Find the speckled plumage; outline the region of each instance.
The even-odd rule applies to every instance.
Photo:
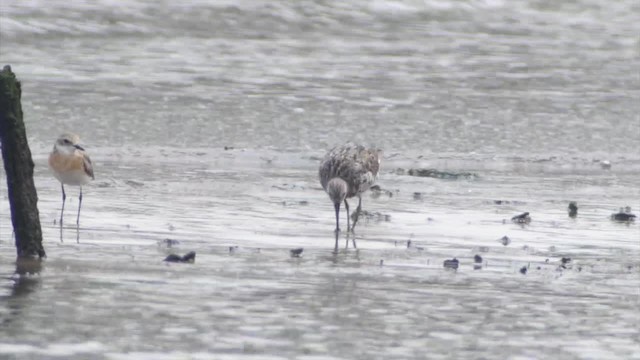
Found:
[[[334,205],[336,216],[336,233],[340,231],[339,224],[339,212],[342,201],[344,202],[347,213],[347,229],[353,231],[361,209],[361,194],[371,187],[374,183],[377,177],[380,166],[380,156],[381,150],[365,148],[364,146],[348,143],[344,145],[336,147],[329,151],[320,164],[319,172],[319,176],[322,187],[328,194]],[[359,200],[358,206],[355,212],[353,226],[349,228],[349,206],[346,199],[357,196]]]
[[[333,178],[338,177],[347,182],[348,188],[347,198],[350,198],[367,190],[376,180],[380,166],[380,150],[374,149],[368,149],[363,146],[347,143],[348,144],[336,147],[329,151],[322,161],[319,170],[319,175],[321,184],[326,191],[329,180]]]

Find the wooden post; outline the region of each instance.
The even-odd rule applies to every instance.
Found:
[[[21,104],[21,85],[7,64],[0,73],[0,140],[2,147],[2,155],[7,178],[8,196],[10,204],[12,222],[15,235],[18,258],[44,257],[45,253],[42,243],[42,234],[37,205],[37,195],[33,179],[33,171],[34,165],[27,141]]]

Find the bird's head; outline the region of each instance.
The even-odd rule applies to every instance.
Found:
[[[338,205],[342,203],[345,199],[347,195],[348,191],[348,184],[342,179],[337,177],[332,179],[327,183],[326,191],[333,203]]]
[[[60,135],[56,141],[54,147],[59,151],[67,153],[73,153],[76,149],[84,151],[84,148],[79,145],[80,140],[79,136],[73,133],[65,133]]]

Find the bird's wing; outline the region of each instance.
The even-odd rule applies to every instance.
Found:
[[[94,174],[92,163],[90,157],[86,154],[87,153],[83,154],[84,165],[84,169],[85,173],[93,179],[95,179]]]

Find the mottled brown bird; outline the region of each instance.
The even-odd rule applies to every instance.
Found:
[[[344,202],[347,214],[347,231],[353,231],[357,222],[361,209],[361,194],[371,187],[374,183],[377,177],[380,166],[381,149],[370,149],[363,146],[350,143],[344,145],[336,147],[329,151],[322,161],[319,170],[319,176],[322,187],[326,191],[334,205],[336,218],[336,233],[340,231],[339,222],[339,214],[341,203]],[[358,196],[359,202],[355,214],[352,227],[349,223],[349,207],[347,199]]]

